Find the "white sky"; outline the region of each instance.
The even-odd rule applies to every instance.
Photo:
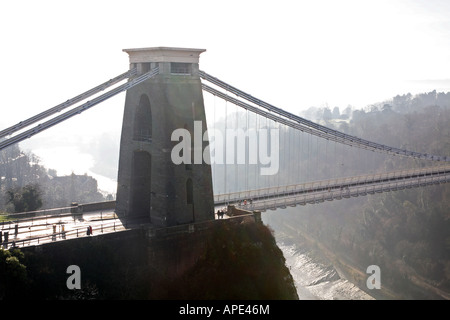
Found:
[[[0,80],[0,129],[16,123],[77,95],[127,70],[129,57],[121,49],[158,46],[190,47],[208,49],[200,58],[201,69],[267,102],[296,113],[311,106],[345,107],[349,104],[357,108],[388,99],[398,94],[427,92],[433,90],[450,92],[450,0],[348,0],[272,1],[230,0],[226,1],[166,0],[154,1],[124,0],[31,1],[0,1],[0,69],[3,75]],[[30,139],[21,145],[36,153],[48,167],[54,168],[61,174],[88,172],[101,157],[95,147],[103,138],[119,139],[125,94],[123,93],[84,113]]]

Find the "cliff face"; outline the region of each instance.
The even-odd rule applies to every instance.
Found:
[[[150,298],[179,299],[298,299],[296,289],[290,273],[285,264],[285,260],[281,251],[277,246],[270,230],[264,225],[257,223],[242,223],[238,224],[220,223],[212,231],[204,234],[203,241],[204,247],[199,251],[198,259],[188,268],[177,274],[172,272],[173,277],[159,277],[159,279],[167,279],[158,285],[159,289],[149,292]]]
[[[270,230],[262,224],[237,219],[233,221],[213,221],[210,227],[189,233],[176,233],[166,236],[149,236],[149,230],[139,229],[114,234],[57,242],[39,247],[24,248],[20,261],[26,268],[26,275],[16,283],[7,282],[4,298],[9,299],[153,299],[298,299],[295,287],[281,251],[276,245],[275,240]],[[69,275],[66,270],[69,265],[79,265],[81,272],[81,290],[69,290],[65,284]]]

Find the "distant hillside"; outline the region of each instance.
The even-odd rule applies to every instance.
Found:
[[[99,192],[97,182],[95,179],[87,175],[80,175],[58,176],[55,170],[46,168],[39,163],[39,158],[33,154],[23,152],[16,144],[4,150],[0,151],[0,211],[12,211],[11,206],[7,206],[5,195],[8,190],[16,190],[32,184],[38,185],[42,193],[43,208],[52,208],[69,206],[71,202],[87,203],[105,200],[103,195]]]
[[[450,184],[440,185],[381,194],[290,209],[291,214],[277,215],[277,219],[304,231],[329,249],[342,259],[358,267],[364,275],[368,265],[375,264],[380,266],[382,274],[382,284],[396,293],[401,298],[412,299],[449,299],[450,293]],[[425,153],[450,156],[450,93],[437,93],[434,91],[416,96],[409,95],[397,96],[391,100],[374,105],[366,110],[352,110],[350,121],[344,122],[335,121],[333,117],[319,120],[328,126],[333,127],[359,137],[389,145]],[[379,156],[374,152],[370,158],[356,157],[341,158],[349,176],[363,172],[383,172],[395,169],[420,167],[430,164],[422,161],[409,160],[399,157]],[[322,157],[321,169],[325,170],[332,162],[327,163]]]

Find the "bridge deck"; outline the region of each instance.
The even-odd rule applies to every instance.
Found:
[[[314,182],[303,184],[244,191],[215,196],[215,218],[218,219],[216,210],[225,209],[225,204],[234,204],[238,207],[251,211],[258,210],[264,211],[291,206],[311,204],[390,191],[450,182],[450,166],[440,166],[442,167],[388,173]],[[55,209],[53,214],[31,217],[25,216],[19,219],[1,224],[1,245],[5,248],[16,246],[22,247],[47,243],[55,241],[88,236],[87,231],[88,226],[92,227],[94,235],[115,232],[126,229],[131,225],[126,226],[116,215],[113,209],[102,210],[80,213],[72,213],[65,210]],[[8,232],[8,241],[4,236]],[[224,219],[229,217],[225,214]]]
[[[45,244],[57,241],[93,236],[121,231],[133,228],[137,226],[141,227],[143,223],[129,221],[124,225],[123,221],[119,219],[113,209],[102,210],[80,213],[72,213],[59,209],[52,209],[50,214],[33,217],[28,217],[24,214],[12,215],[20,217],[13,220],[4,222],[0,224],[0,245],[5,249],[13,247],[25,247]],[[92,227],[92,234],[88,236],[87,231],[88,226]],[[220,220],[230,218],[226,213]],[[43,210],[35,213],[45,213],[48,210]],[[227,209],[220,206],[215,209]],[[215,219],[219,220],[219,217],[215,213]],[[6,232],[8,240],[4,240]]]
[[[2,240],[1,245],[5,248],[13,246],[23,247],[42,244],[60,240],[70,239],[87,236],[87,230],[88,226],[92,227],[93,234],[109,233],[118,231],[125,230],[125,227],[112,210],[107,211],[97,211],[81,214],[61,214],[14,220],[2,223],[0,231],[2,234]],[[6,232],[8,241],[4,241]]]
[[[389,191],[401,190],[407,188],[450,182],[450,166],[442,166],[417,170],[407,170],[399,172],[395,172],[319,181],[295,185],[282,186],[215,195],[214,198],[216,205],[225,204],[235,204],[240,207],[250,210],[263,210],[281,208],[289,206],[312,204],[326,201],[339,200],[343,198],[347,198]]]

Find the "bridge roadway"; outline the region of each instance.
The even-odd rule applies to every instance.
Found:
[[[0,223],[0,246],[5,249],[13,247],[24,247],[44,244],[52,242],[83,237],[95,236],[103,234],[115,232],[142,226],[142,222],[138,221],[127,221],[125,225],[117,216],[113,209],[102,210],[80,213],[70,213],[71,207],[36,211],[36,217],[28,217],[30,213],[13,214],[14,219]],[[92,227],[92,234],[88,235],[87,230],[88,226]],[[221,219],[229,219],[228,215],[225,214]],[[214,210],[224,209],[221,205]],[[217,213],[214,218],[218,219]]]
[[[416,170],[405,170],[405,171],[320,181],[295,185],[283,186],[223,194],[214,196],[215,206],[215,213],[219,209],[224,209],[229,203],[249,211],[256,210],[264,211],[291,206],[312,204],[341,199],[403,189],[450,182],[450,165]],[[71,213],[71,208],[52,209],[40,211],[41,216],[30,217],[29,213],[14,215],[14,220],[0,223],[1,241],[0,245],[4,248],[15,246],[20,247],[43,244],[50,242],[89,236],[87,232],[88,225],[92,227],[94,236],[101,234],[120,231],[140,225],[138,221],[126,221],[127,225],[123,225],[122,221],[116,216],[114,209],[110,209],[79,213]],[[229,218],[226,214],[223,218]],[[6,241],[5,234],[8,233]]]
[[[214,201],[216,205],[221,205],[234,204],[238,207],[248,210],[259,210],[264,211],[268,209],[273,210],[290,206],[312,204],[352,197],[363,196],[370,194],[399,190],[416,187],[450,182],[450,165],[436,167],[399,171],[387,173],[367,175],[311,182],[301,184],[281,186],[223,194],[214,195]]]
[[[70,239],[87,236],[87,229],[90,225],[94,235],[125,230],[125,227],[112,210],[105,210],[101,211],[97,211],[81,213],[59,213],[30,218],[24,217],[1,223],[0,230],[2,237],[0,245],[4,248],[9,248],[13,246],[21,247],[42,244],[60,240]]]

